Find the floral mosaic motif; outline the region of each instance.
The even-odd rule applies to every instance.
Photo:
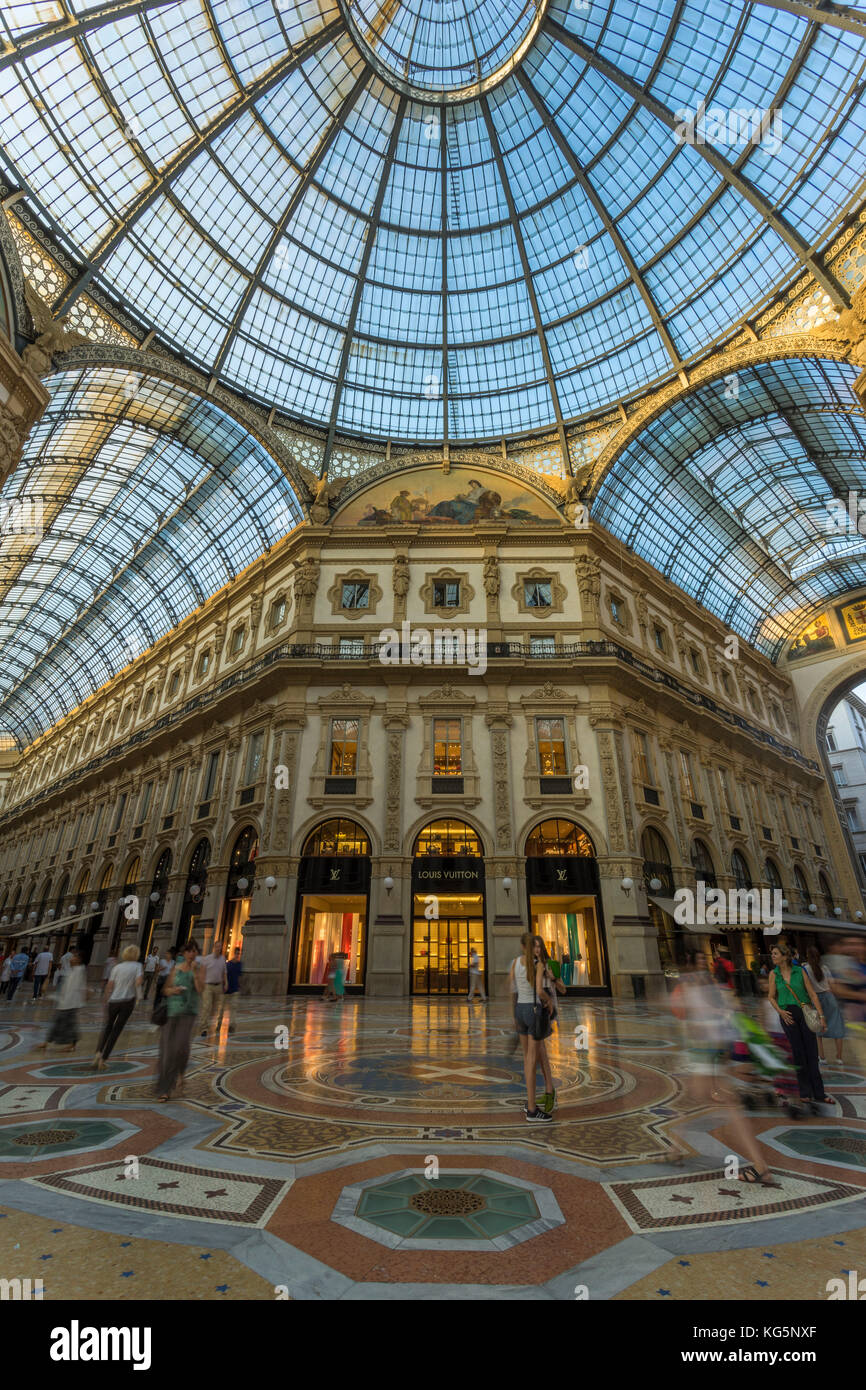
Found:
[[[540,1214],[533,1194],[528,1190],[484,1175],[443,1174],[435,1180],[413,1175],[403,1176],[364,1190],[356,1209],[357,1216],[373,1225],[405,1238],[489,1241],[539,1218]]]
[[[121,1128],[107,1121],[97,1120],[75,1120],[60,1128],[55,1121],[36,1124],[6,1126],[0,1132],[0,1157],[20,1159],[45,1157],[66,1152],[70,1150],[95,1147],[122,1133]]]

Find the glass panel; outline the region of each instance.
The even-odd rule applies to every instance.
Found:
[[[331,750],[329,763],[331,776],[348,776],[352,777],[356,776],[358,728],[358,720],[333,720],[331,724]]]
[[[484,942],[483,897],[479,895],[439,897],[439,919],[427,919],[424,914],[427,894],[415,894],[414,901],[411,993],[416,994],[468,994],[468,975],[469,955],[473,948],[478,952],[482,977],[486,968]]]
[[[601,987],[605,986],[605,965],[600,933],[598,928],[595,899],[587,896],[563,897],[533,895],[530,902],[531,928],[534,934],[541,936],[550,957],[559,963],[562,981],[568,986]]]
[[[362,984],[366,917],[366,901],[362,896],[304,894],[301,899],[298,946],[294,984],[323,985],[331,956],[338,954],[343,959],[346,984]]]

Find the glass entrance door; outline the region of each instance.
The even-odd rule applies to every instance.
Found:
[[[442,898],[440,918],[429,919],[424,916],[425,895],[416,894],[413,937],[412,994],[455,995],[468,993],[468,968],[470,951],[474,947],[480,957],[481,971],[485,971],[483,904],[481,895],[448,903]],[[445,910],[455,914],[445,916]]]

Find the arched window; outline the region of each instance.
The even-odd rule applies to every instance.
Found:
[[[823,901],[822,905],[827,915],[830,916],[834,915],[835,902],[832,890],[826,877],[823,872],[819,872],[818,877],[819,891]]]
[[[467,824],[458,820],[445,819],[430,823],[422,829],[416,840],[413,852],[415,856],[480,857],[483,853],[481,843],[475,831]]]
[[[811,893],[804,874],[799,865],[794,865],[794,878],[799,901],[799,905],[802,910],[808,910],[811,900]]]
[[[197,844],[190,859],[187,880],[188,887],[197,883],[203,895],[207,868],[209,864],[211,853],[210,843],[206,838],[202,838]]]
[[[66,898],[69,884],[69,880],[68,875],[62,879],[58,893],[55,902],[55,914],[58,918],[65,915]]]
[[[302,852],[304,856],[319,857],[330,857],[342,855],[357,857],[369,855],[370,851],[369,839],[362,827],[352,820],[339,818],[326,821],[315,828],[308,837]]]
[[[167,882],[170,873],[172,860],[172,855],[170,850],[166,849],[161,854],[155,869],[153,879],[153,888],[158,890],[158,886]]]
[[[527,839],[525,852],[527,857],[561,856],[595,858],[595,848],[588,834],[572,821],[561,819],[549,819],[536,826]]]
[[[731,857],[731,870],[735,880],[737,890],[751,890],[752,886],[751,872],[744,857],[739,850],[734,850]]]
[[[704,841],[700,839],[695,839],[692,846],[691,861],[698,881],[704,881],[707,887],[716,888],[716,875],[712,857]]]
[[[765,878],[770,887],[775,890],[784,891],[780,873],[778,867],[772,859],[768,858],[765,861]]]
[[[644,860],[644,877],[650,891],[663,892],[668,896],[673,896],[674,886],[670,856],[666,842],[660,832],[653,827],[646,827],[641,838],[641,847]],[[650,884],[657,879],[661,884],[661,888],[651,889]]]
[[[258,853],[258,834],[254,827],[247,827],[237,837],[230,857],[230,873],[248,874],[248,871],[252,869]]]

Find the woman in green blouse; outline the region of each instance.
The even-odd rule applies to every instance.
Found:
[[[783,1030],[792,1050],[801,1099],[834,1105],[835,1099],[825,1093],[820,1069],[816,1036],[806,1025],[802,1007],[810,1004],[818,1013],[822,1028],[826,1027],[820,998],[810,980],[800,966],[794,964],[791,951],[787,943],[780,940],[770,953],[774,968],[769,977],[769,1002],[779,1015]]]
[[[163,989],[162,996],[166,1001],[167,1019],[161,1031],[157,1093],[163,1103],[168,1101],[175,1089],[181,1085],[189,1058],[193,1033],[200,1006],[200,995],[204,985],[203,968],[196,963],[199,952],[198,944],[191,940],[183,949],[182,955],[176,962]]]

